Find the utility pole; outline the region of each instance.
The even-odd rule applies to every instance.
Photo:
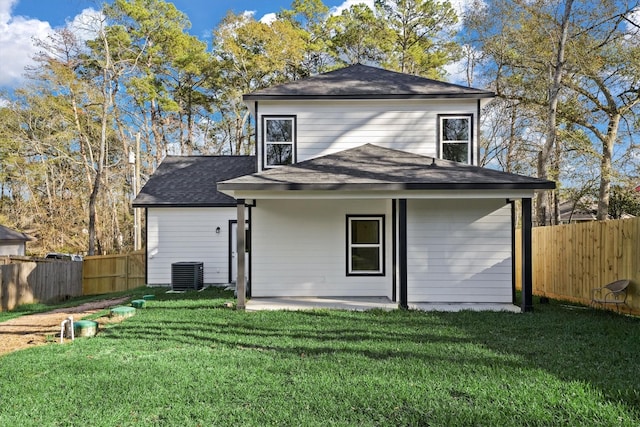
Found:
[[[136,136],[136,143],[135,152],[132,148],[129,154],[129,163],[132,167],[132,190],[133,194],[132,201],[137,196],[140,180],[140,168],[139,164],[140,142],[140,132]],[[141,248],[141,220],[139,212],[139,208],[133,208],[134,218],[134,251],[139,251]]]

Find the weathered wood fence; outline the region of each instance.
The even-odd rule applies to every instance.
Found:
[[[119,255],[89,256],[82,261],[34,260],[27,257],[0,257],[0,311],[12,310],[20,305],[38,302],[48,302],[86,295],[100,294],[128,290],[145,284],[145,252],[136,252],[131,254]]]
[[[591,302],[591,290],[619,279],[631,279],[627,302],[635,314],[640,314],[640,218],[624,219],[625,220],[597,221],[574,224],[534,228],[532,234],[533,294],[587,304]],[[520,235],[516,232],[516,260],[520,259]],[[516,261],[518,284],[521,276],[520,263]]]
[[[6,311],[11,310],[20,305],[33,303],[54,301],[82,295],[82,262],[66,261],[42,261],[38,262],[17,260],[11,260],[11,263],[2,262],[0,266],[0,311]]]
[[[82,290],[84,295],[90,295],[107,293],[128,290],[145,284],[145,252],[135,252],[130,254],[118,255],[88,256],[84,258],[83,262],[84,266],[82,276]]]

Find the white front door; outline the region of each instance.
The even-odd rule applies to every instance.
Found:
[[[230,248],[231,270],[231,279],[232,283],[236,283],[237,279],[237,222],[232,222],[230,232]],[[245,275],[247,276],[249,261],[249,252],[245,252]],[[245,247],[248,248],[248,242],[245,238]],[[248,224],[246,224],[244,229],[248,229]]]

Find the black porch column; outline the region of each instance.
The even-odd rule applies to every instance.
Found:
[[[522,198],[522,213],[523,217],[522,226],[522,303],[521,307],[523,312],[528,312],[533,311],[532,292],[532,198]]]
[[[237,246],[236,250],[237,262],[237,276],[236,280],[237,302],[237,308],[241,310],[245,309],[246,300],[245,267],[245,260],[246,246],[245,237],[246,233],[245,222],[245,203],[244,199],[237,199]]]
[[[399,248],[398,249],[399,259],[398,264],[399,270],[400,292],[400,307],[406,309],[408,308],[408,292],[407,253],[407,199],[400,199],[398,213],[399,220],[398,241]]]

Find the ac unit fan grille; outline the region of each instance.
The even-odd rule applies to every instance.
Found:
[[[178,262],[171,265],[171,281],[172,289],[177,291],[192,290],[198,290],[203,288],[203,262]]]

